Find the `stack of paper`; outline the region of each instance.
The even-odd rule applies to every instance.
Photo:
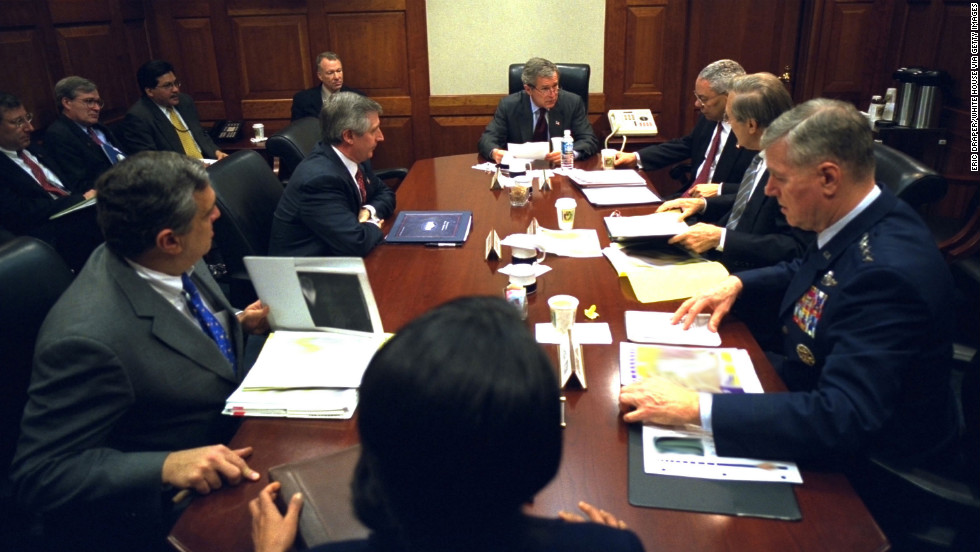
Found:
[[[224,414],[238,416],[268,416],[349,419],[357,406],[357,391],[363,374],[375,351],[388,339],[388,334],[277,331],[269,336],[256,362],[236,391],[227,399]]]
[[[570,179],[583,188],[588,187],[617,186],[646,186],[646,182],[640,174],[634,170],[597,170],[589,171],[578,169],[574,169],[566,172]]]
[[[666,211],[637,216],[612,216],[604,217],[604,221],[610,240],[618,242],[665,241],[669,238],[687,231],[689,227],[685,222],[679,219],[679,214],[674,211]]]

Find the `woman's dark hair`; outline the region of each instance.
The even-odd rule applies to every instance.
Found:
[[[551,363],[513,307],[501,298],[471,297],[448,302],[403,327],[374,357],[362,378],[358,424],[363,450],[353,485],[355,511],[380,539],[412,548],[475,538],[475,534],[519,518],[520,508],[554,477],[560,461],[562,445],[558,382]]]

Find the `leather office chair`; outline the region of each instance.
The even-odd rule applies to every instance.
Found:
[[[272,155],[279,158],[279,178],[284,183],[288,183],[288,179],[299,164],[312,150],[321,138],[321,132],[319,120],[313,117],[305,117],[295,121],[282,130],[271,136],[266,143],[266,149]],[[407,176],[408,170],[403,167],[376,171],[376,175],[393,189],[397,189],[403,179]]]
[[[241,150],[207,168],[221,215],[214,224],[215,239],[214,244],[225,266],[226,274],[217,274],[218,280],[230,287],[229,299],[234,306],[243,307],[255,300],[255,292],[250,282],[242,259],[250,255],[268,255],[272,219],[283,191],[283,186],[262,156],[251,150]]]
[[[16,237],[0,245],[0,354],[3,384],[0,388],[0,475],[0,526],[0,541],[13,549],[32,549],[26,542],[29,523],[21,509],[14,506],[6,478],[19,435],[21,417],[26,400],[37,333],[49,310],[73,280],[73,274],[58,253],[45,242],[29,237]]]
[[[588,107],[589,82],[591,70],[589,64],[571,63],[556,63],[559,73],[559,84],[560,88],[574,93],[581,98],[585,106],[586,113],[588,113]],[[524,68],[524,63],[509,65],[508,88],[510,94],[523,90],[523,84],[521,80],[521,74]]]
[[[937,201],[945,195],[947,188],[947,183],[943,177],[917,160],[902,152],[880,143],[874,143],[874,153],[876,165],[875,172],[875,179],[887,186],[894,193],[914,208],[918,209],[925,204]]]

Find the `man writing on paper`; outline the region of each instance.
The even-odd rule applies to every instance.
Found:
[[[768,302],[779,304],[779,321],[783,334],[783,349],[772,360],[790,392],[757,394],[699,394],[655,377],[622,388],[620,399],[625,421],[664,424],[695,424],[713,432],[718,454],[726,456],[822,461],[845,465],[871,454],[913,467],[939,457],[957,434],[957,417],[949,383],[950,331],[951,277],[931,235],[916,213],[887,189],[875,186],[872,136],[866,120],[851,104],[818,98],[805,103],[782,115],[767,129],[762,141],[770,174],[765,193],[776,198],[790,225],[817,233],[817,240],[799,260],[739,273],[683,302],[673,318],[689,327],[701,311],[712,311],[709,327],[713,332],[738,299],[744,307],[759,308]]]
[[[296,93],[293,98],[291,110],[291,121],[306,117],[318,117],[323,105],[327,102],[332,94],[341,91],[353,92],[364,96],[363,92],[344,85],[344,72],[342,63],[336,53],[327,51],[320,53],[317,57],[315,71],[320,84],[312,88]]]
[[[635,167],[644,170],[656,170],[672,164],[690,159],[692,164],[694,186],[712,182],[740,182],[745,171],[756,152],[736,147],[736,138],[731,131],[731,126],[725,119],[727,98],[732,78],[746,73],[741,65],[732,60],[723,59],[711,63],[701,71],[696,79],[694,92],[696,108],[700,109],[701,114],[691,134],[665,143],[649,146],[635,153],[621,152],[617,154],[616,166]]]
[[[275,212],[271,230],[270,255],[289,256],[365,256],[382,240],[382,221],[393,213],[396,201],[394,192],[373,173],[369,161],[377,144],[385,140],[380,127],[381,105],[369,98],[350,92],[338,92],[332,95],[320,114],[322,139],[298,166],[291,177]]]
[[[259,477],[245,462],[251,447],[234,450],[225,447],[239,420],[221,415],[225,400],[244,378],[243,332],[267,332],[267,309],[257,302],[236,315],[201,260],[211,246],[213,221],[220,216],[203,164],[172,152],[145,152],[121,161],[96,182],[98,219],[106,240],[47,315],[37,340],[33,372],[11,476],[17,502],[41,515],[45,536],[56,550],[164,550],[164,537],[184,504],[175,505],[173,499],[183,488],[203,494]]]
[[[219,150],[202,126],[193,99],[188,95],[180,92],[181,83],[175,75],[173,66],[164,60],[151,60],[140,67],[137,72],[137,80],[143,96],[131,106],[125,117],[122,134],[123,142],[131,153],[150,150],[178,152],[194,159],[221,159],[228,155]]]
[[[574,141],[575,159],[583,159],[598,153],[599,143],[590,124],[581,98],[572,92],[560,90],[558,68],[554,63],[542,58],[535,57],[528,60],[520,76],[525,90],[508,95],[502,99],[478,143],[479,154],[488,160],[499,164],[506,153],[508,143],[549,142],[552,137],[561,138],[566,130],[570,130]],[[546,158],[550,163],[559,163],[561,151],[551,151]]]
[[[753,268],[771,265],[783,260],[790,260],[802,254],[813,238],[813,234],[788,225],[775,197],[767,195],[764,191],[769,177],[764,155],[760,153],[754,156],[744,175],[737,194],[724,194],[709,198],[681,198],[665,202],[658,208],[658,212],[681,209],[683,220],[696,213],[700,221],[686,231],[671,238],[669,242],[720,262],[730,270]],[[727,121],[738,141],[738,145],[746,151],[760,150],[763,132],[775,118],[792,107],[792,99],[780,80],[769,72],[738,76],[733,79],[726,104]]]
[[[52,220],[52,215],[82,203],[96,195],[94,190],[72,193],[74,181],[70,180],[44,151],[31,145],[31,138],[33,115],[27,112],[19,97],[0,91],[0,225],[14,234],[32,236],[51,244],[74,271],[80,270],[91,252],[102,240],[92,208],[86,208]]]

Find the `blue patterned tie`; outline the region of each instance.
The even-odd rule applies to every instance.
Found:
[[[755,181],[758,175],[762,160],[762,156],[757,154],[752,160],[744,175],[737,193],[733,208],[726,226],[727,230],[734,230],[740,218],[744,212],[755,185]]]
[[[184,291],[187,295],[188,305],[192,313],[198,321],[204,332],[213,339],[226,359],[230,362],[233,369],[237,374],[237,366],[234,352],[229,337],[217,319],[204,303],[197,288],[188,275],[184,273],[181,277]]]

